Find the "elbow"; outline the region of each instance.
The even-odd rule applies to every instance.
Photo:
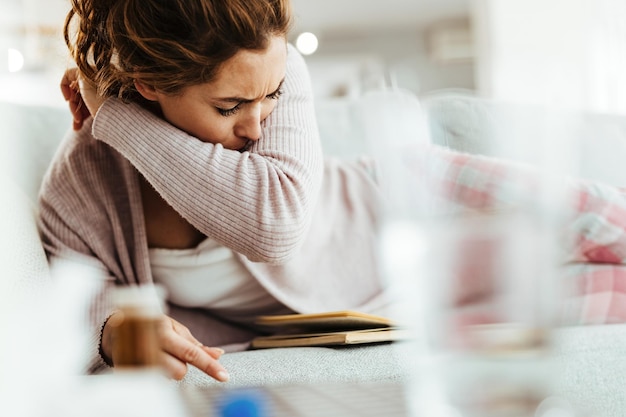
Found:
[[[247,257],[252,261],[278,265],[286,262],[293,258],[300,250],[309,233],[311,221],[311,216],[301,210],[298,215],[289,216],[288,218],[282,217],[270,222],[266,222],[258,227],[256,236],[254,240],[257,243],[249,249]]]
[[[248,230],[254,230],[254,234],[249,241],[248,245],[253,242],[252,247],[248,246],[247,256],[251,261],[272,264],[282,264],[293,258],[300,250],[305,240],[309,234],[312,221],[318,202],[322,179],[322,171],[316,169],[297,181],[293,179],[294,177],[283,172],[267,179],[266,183],[270,184],[265,191],[265,198],[262,204],[257,207],[257,215],[250,218],[253,223]]]
[[[283,202],[280,204],[273,204],[266,207],[265,213],[272,213],[263,217],[262,221],[255,228],[257,232],[255,254],[256,261],[272,264],[281,264],[287,262],[297,254],[309,234],[313,216],[317,201],[317,193],[305,195],[298,193],[292,193],[286,196],[272,200]]]
[[[263,263],[271,265],[281,265],[287,263],[291,259],[292,259],[297,251],[297,247],[285,247],[283,251],[276,250],[268,251],[264,251],[255,253],[254,256],[249,256],[248,259],[254,262]]]
[[[249,258],[256,262],[260,262],[277,265],[285,263],[295,256],[299,251],[308,233],[309,223],[308,219],[300,219],[300,221],[295,221],[287,228],[283,222],[280,228],[269,228],[262,234],[264,238],[260,240],[259,245],[255,248],[254,259]]]

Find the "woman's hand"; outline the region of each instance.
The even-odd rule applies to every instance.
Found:
[[[218,361],[219,357],[225,352],[218,348],[213,348],[202,345],[191,333],[185,326],[170,317],[164,316],[159,326],[159,337],[161,348],[164,352],[163,359],[163,365],[170,375],[175,379],[179,380],[183,378],[187,371],[187,364],[193,365],[215,379],[222,382],[226,382],[229,377],[227,372]]]
[[[193,365],[218,381],[226,382],[230,376],[218,361],[224,351],[221,349],[204,346],[197,340],[185,326],[170,317],[163,315],[160,320],[158,327],[158,337],[161,353],[161,363],[168,375],[177,380],[181,380],[187,372],[187,364]],[[114,313],[107,321],[102,334],[102,349],[108,358],[112,358],[114,340],[113,335],[113,330],[123,319],[123,313]],[[112,361],[115,367],[115,357]]]
[[[73,126],[74,130],[80,130],[85,120],[89,117],[95,115],[105,99],[97,94],[96,86],[81,77],[77,68],[70,68],[64,72],[60,86],[63,95],[66,101],[68,101],[73,118]]]

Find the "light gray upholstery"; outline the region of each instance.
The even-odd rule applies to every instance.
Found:
[[[525,105],[494,101],[474,96],[470,93],[446,90],[432,93],[422,99],[422,104],[428,119],[432,139],[434,143],[467,152],[509,158],[531,163],[536,163],[542,152],[546,162],[568,163],[566,174],[621,186],[626,185],[626,170],[622,169],[626,148],[626,116],[611,114],[601,114],[565,109],[552,109],[535,105]],[[514,151],[512,143],[523,144]],[[568,160],[559,161],[559,156]]]
[[[626,324],[613,324],[607,325],[562,328],[555,334],[554,353],[556,359],[555,392],[567,400],[580,412],[579,416],[608,417],[620,417],[626,415],[626,360]]]
[[[0,178],[0,191],[7,202],[0,217],[2,236],[0,240],[1,246],[0,257],[5,273],[3,278],[6,291],[13,295],[25,295],[39,293],[43,287],[49,283],[49,274],[47,262],[34,220],[35,212],[35,206],[25,193],[13,182],[6,178]]]
[[[310,347],[266,349],[229,353],[225,354],[220,361],[229,371],[231,379],[225,386],[249,386],[273,384],[332,382],[381,381],[402,381],[407,375],[408,369],[402,361],[402,356],[392,344],[382,344],[369,346],[332,348],[328,347]],[[212,386],[219,383],[207,377],[197,369],[191,368],[181,385]]]
[[[8,165],[1,168],[31,201],[35,202],[41,180],[58,145],[61,140],[71,127],[71,116],[68,109],[60,107],[52,107],[0,102],[0,120],[3,129],[0,135],[3,139],[3,148],[10,152],[10,156],[7,161]]]
[[[0,191],[3,197],[2,214],[0,218],[2,234],[0,238],[0,259],[4,267],[3,286],[5,303],[19,303],[22,298],[41,294],[44,287],[49,284],[49,272],[47,263],[34,220],[36,213],[36,201],[39,185],[58,144],[68,128],[71,117],[65,109],[0,102],[0,115],[3,158],[0,170]]]

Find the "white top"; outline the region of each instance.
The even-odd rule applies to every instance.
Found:
[[[188,249],[174,249],[152,248],[149,251],[150,260],[154,281],[164,287],[169,301],[179,306],[195,308],[205,308],[217,313],[227,314],[234,319],[250,319],[259,314],[281,314],[286,312],[286,308],[264,289],[235,256],[233,251],[221,245],[214,240],[207,238],[194,248]]]

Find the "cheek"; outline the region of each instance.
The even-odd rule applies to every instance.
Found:
[[[228,118],[219,117],[205,117],[201,119],[197,129],[198,133],[196,136],[200,138],[202,141],[212,143],[223,143],[229,140],[233,135],[233,129],[234,131],[233,122]]]

